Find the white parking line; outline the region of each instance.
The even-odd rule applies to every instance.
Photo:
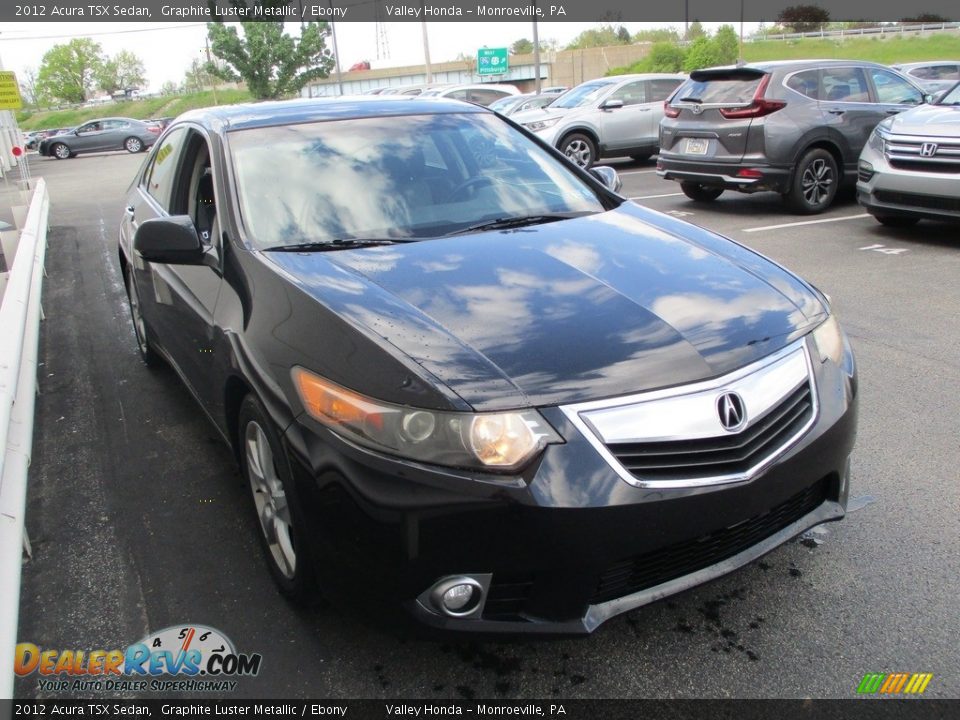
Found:
[[[869,217],[869,213],[864,213],[851,216],[847,216],[796,222],[765,226],[743,229],[742,232],[755,232],[808,225],[835,222]]]
[[[638,170],[634,171],[618,172],[621,177],[626,176],[640,174],[649,174],[657,172],[655,169],[650,169],[648,170]]]
[[[629,200],[639,200],[659,198],[668,197],[680,196],[685,193],[679,192],[677,193],[673,193],[659,194],[643,196],[630,197]]]

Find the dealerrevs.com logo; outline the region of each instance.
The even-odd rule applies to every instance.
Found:
[[[103,650],[72,650],[42,649],[33,643],[19,643],[15,650],[15,671],[18,676],[38,675],[39,689],[44,691],[97,692],[165,691],[188,692],[216,692],[233,691],[239,682],[234,678],[258,675],[263,657],[258,653],[238,653],[232,641],[215,628],[199,625],[168,626],[123,649]]]
[[[933,678],[933,673],[867,673],[860,682],[856,692],[862,694],[898,695],[902,694],[909,695],[923,694]]]

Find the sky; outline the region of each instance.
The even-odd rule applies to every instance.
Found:
[[[112,55],[125,48],[144,60],[150,91],[158,91],[167,80],[180,83],[193,59],[204,57],[206,27],[204,23],[86,23],[32,22],[0,23],[0,58],[3,68],[22,74],[26,68],[38,69],[45,53],[56,44],[68,43],[73,37],[88,37],[100,43],[105,53]],[[422,64],[423,60],[423,45],[420,22],[384,23],[390,52],[389,59],[377,60],[376,25],[372,23],[338,22],[336,28],[341,65],[344,70],[359,61],[368,60],[378,67]],[[479,47],[505,47],[522,37],[532,38],[531,22],[520,22],[442,23],[427,22],[431,62],[454,60],[460,52],[472,56]],[[554,39],[563,47],[585,29],[597,27],[599,23],[541,22],[538,29],[541,40]],[[632,33],[647,28],[665,26],[652,23],[622,23]],[[751,32],[756,23],[748,23],[744,32]],[[295,33],[297,29],[294,24],[288,24],[288,32]],[[682,22],[673,26],[682,29]]]

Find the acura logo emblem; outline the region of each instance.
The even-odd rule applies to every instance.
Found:
[[[921,147],[920,152],[921,157],[931,157],[935,155],[937,151],[938,147],[937,143],[929,142],[924,142]]]
[[[740,395],[734,392],[726,392],[717,399],[717,410],[721,424],[727,431],[736,432],[743,428],[746,423],[746,411],[744,402]]]

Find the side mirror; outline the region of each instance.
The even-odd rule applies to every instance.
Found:
[[[615,169],[608,166],[593,166],[589,171],[592,175],[611,191],[618,193],[622,186],[622,181]]]
[[[607,110],[611,110],[615,109],[622,108],[624,104],[622,99],[610,99],[601,104],[601,109]]]
[[[939,98],[940,92],[935,94],[925,94],[923,97],[923,102],[926,104],[932,104]]]
[[[183,215],[161,218],[153,218],[140,223],[134,235],[133,247],[146,261],[168,264],[197,265],[204,264],[206,250],[201,242],[192,218]]]

